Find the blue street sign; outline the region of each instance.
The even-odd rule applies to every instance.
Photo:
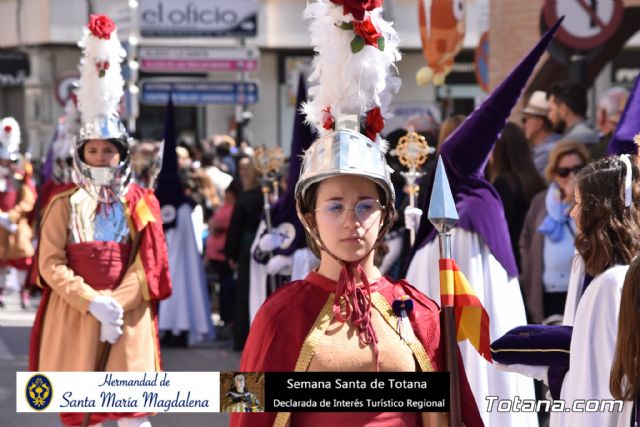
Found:
[[[163,78],[159,79],[150,78],[140,80],[140,102],[149,105],[166,105],[170,91],[175,105],[183,105],[232,104],[252,104],[257,102],[259,93],[257,81],[241,82],[220,82],[201,80],[168,80]]]

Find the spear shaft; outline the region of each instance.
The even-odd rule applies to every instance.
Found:
[[[439,157],[429,207],[428,217],[438,232],[440,256],[441,259],[452,259],[450,231],[459,219],[442,160]],[[459,380],[460,376],[457,362],[458,349],[456,336],[455,307],[449,304],[443,304],[443,316],[441,327],[444,331],[447,368],[450,373],[450,415],[449,422],[451,427],[460,427],[462,424]],[[440,274],[440,290],[445,290],[447,294],[453,295],[453,274]]]

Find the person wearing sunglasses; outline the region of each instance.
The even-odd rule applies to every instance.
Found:
[[[559,321],[564,309],[574,249],[575,224],[569,215],[574,196],[575,176],[589,161],[589,153],[583,144],[572,141],[564,141],[556,144],[549,157],[549,162],[545,171],[545,177],[550,183],[548,188],[534,197],[525,219],[519,243],[522,264],[520,281],[524,294],[529,321],[535,323]]]

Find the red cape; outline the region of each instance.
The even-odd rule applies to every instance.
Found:
[[[39,193],[39,206],[40,212],[44,213],[47,207],[49,202],[54,195],[61,193],[72,188],[76,188],[76,185],[72,183],[59,183],[53,180],[54,179],[49,179],[40,186]]]
[[[305,280],[296,281],[284,286],[269,297],[257,313],[251,328],[240,362],[240,372],[263,372],[274,371],[293,372],[305,339],[330,295],[336,283],[316,273],[310,273]],[[440,310],[436,303],[404,281],[393,282],[384,278],[379,280],[388,286],[381,286],[379,292],[391,306],[395,298],[407,294],[414,302],[414,308],[408,316],[415,334],[422,344],[433,365],[434,371],[443,371],[445,365],[444,344],[440,338]],[[463,422],[467,427],[484,426],[465,373],[461,357],[458,354],[462,415]],[[250,427],[272,426],[277,413],[235,413],[231,415],[230,427]]]

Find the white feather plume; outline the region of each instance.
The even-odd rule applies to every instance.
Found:
[[[80,115],[78,110],[74,101],[70,97],[65,106],[65,115],[59,120],[58,127],[58,134],[56,139],[53,143],[53,155],[55,159],[65,159],[73,154],[74,144],[75,139],[80,127]]]
[[[327,0],[321,0],[307,5],[304,14],[304,18],[311,21],[309,26],[312,44],[316,53],[313,63],[313,71],[309,78],[310,83],[316,84],[309,89],[309,101],[303,107],[308,122],[314,126],[320,135],[330,132],[323,127],[326,108],[330,107],[331,114],[336,118],[344,114],[356,114],[362,118],[366,112],[375,107],[380,107],[383,118],[387,113],[391,97],[390,93],[397,91],[399,79],[390,84],[389,73],[392,68],[397,71],[393,63],[401,58],[398,48],[399,38],[391,23],[383,20],[382,7],[366,13],[379,33],[384,37],[385,46],[383,52],[374,46],[367,45],[357,53],[351,52],[351,42],[355,35],[353,31],[341,29],[340,24],[353,22],[354,18],[351,14],[344,15],[342,6],[336,5]]]
[[[83,27],[83,37],[78,44],[83,50],[83,57],[79,66],[80,74],[78,94],[78,109],[80,110],[83,122],[89,121],[98,116],[118,115],[120,101],[124,92],[124,82],[121,71],[121,63],[127,54],[118,40],[117,30],[113,31],[109,39],[102,39],[93,35],[88,28]],[[110,66],[105,71],[104,77],[100,77],[96,64],[103,64],[106,60]]]
[[[18,153],[21,140],[21,134],[20,127],[17,121],[12,117],[5,117],[0,122],[0,142],[6,151],[10,154]]]

